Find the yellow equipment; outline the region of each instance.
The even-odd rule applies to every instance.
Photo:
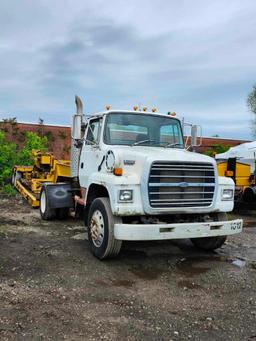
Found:
[[[66,160],[56,160],[52,153],[33,150],[32,154],[34,161],[34,166],[14,166],[13,172],[13,176],[12,181],[14,186],[21,194],[31,205],[33,207],[39,207],[39,200],[40,192],[42,184],[46,182],[54,183],[61,182],[70,178],[70,161]]]
[[[256,187],[255,189],[256,179],[255,174],[251,174],[251,168],[250,164],[247,164],[237,160],[236,158],[230,158],[227,160],[218,162],[217,167],[219,176],[225,176],[230,177],[234,180],[235,184],[235,197],[236,201],[242,201],[251,202],[256,200]]]

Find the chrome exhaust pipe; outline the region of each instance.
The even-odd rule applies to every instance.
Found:
[[[83,105],[82,101],[79,96],[76,95],[75,98],[76,109],[77,115],[83,115]]]
[[[79,96],[75,96],[76,112],[73,116],[71,130],[71,152],[70,165],[70,169],[71,177],[76,178],[74,177],[78,177],[79,173],[79,162],[81,149],[77,147],[77,141],[81,139],[82,137],[82,131],[83,109],[83,105],[82,101]]]

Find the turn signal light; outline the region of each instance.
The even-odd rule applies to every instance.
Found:
[[[234,174],[234,172],[229,170],[226,170],[225,172],[225,176],[228,177],[232,177]]]
[[[113,172],[114,174],[114,175],[118,176],[122,176],[123,172],[123,169],[121,168],[114,168]]]

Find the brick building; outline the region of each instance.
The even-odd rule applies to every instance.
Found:
[[[17,123],[9,121],[7,122],[0,122],[0,129],[4,131],[8,140],[12,141],[22,147],[24,144],[25,139],[24,134],[25,132],[30,131],[38,134],[41,136],[45,136],[48,138],[49,146],[49,151],[53,152],[56,157],[60,159],[69,159],[70,147],[70,127],[66,126],[54,125],[50,125],[27,123]]]
[[[37,133],[42,136],[47,136],[49,143],[49,150],[54,153],[55,156],[60,159],[68,159],[70,151],[70,136],[71,134],[69,126],[51,125],[40,124],[26,123],[18,123],[9,119],[7,122],[0,122],[0,129],[5,131],[7,138],[18,144],[22,146],[25,140],[24,137],[24,133],[27,131],[31,131]],[[197,148],[197,152],[204,152],[207,150],[214,148],[215,145],[218,144],[230,146],[235,146],[248,141],[235,139],[230,139],[215,137],[203,137],[201,146]]]

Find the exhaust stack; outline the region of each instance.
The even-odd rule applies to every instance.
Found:
[[[79,96],[75,96],[76,110],[76,114],[73,115],[73,117],[71,129],[71,163],[70,167],[71,177],[76,178],[74,177],[78,177],[79,167],[79,161],[81,149],[76,146],[76,144],[77,140],[81,139],[82,130],[83,110],[83,105],[81,100]]]

